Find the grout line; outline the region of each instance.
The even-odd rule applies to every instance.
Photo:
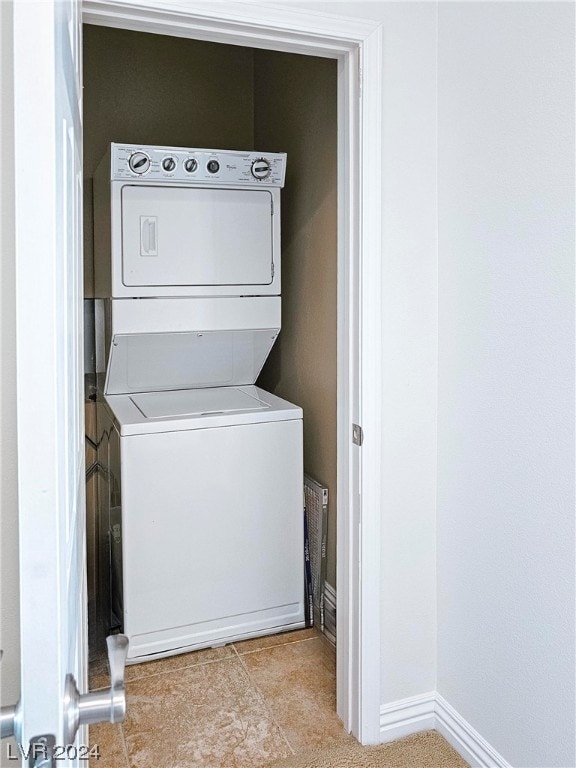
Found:
[[[188,664],[184,666],[156,672],[152,672],[130,679],[125,679],[125,683],[126,685],[137,682],[141,680],[166,674],[170,674],[174,672],[181,672],[184,670],[196,667],[204,666],[225,661],[229,661],[233,659],[234,655],[229,655],[221,658]],[[110,686],[104,685],[99,688],[91,689],[92,690],[97,691]],[[161,658],[157,661],[163,661]],[[129,665],[133,667],[138,665]]]
[[[134,678],[130,680],[126,680],[126,684],[135,683],[145,679],[162,675],[175,673],[194,668],[231,661],[235,658],[232,654],[231,656],[226,656],[219,659],[214,659],[202,662],[200,662],[168,670],[151,673]]]
[[[263,651],[269,650],[299,643],[304,643],[312,640],[321,639],[320,635],[308,638],[304,638],[296,640],[289,640],[285,642],[281,643],[274,644],[241,652],[237,650],[234,643],[234,649],[239,656],[247,655]]]
[[[240,655],[235,647],[234,650],[256,694],[260,699],[270,718],[277,728],[287,746],[290,751],[291,755],[295,755],[296,753],[283,729],[275,716],[273,711],[264,694],[259,687],[247,667],[241,654]]]

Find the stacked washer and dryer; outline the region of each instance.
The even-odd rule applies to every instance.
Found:
[[[100,481],[100,544],[101,622],[121,629],[130,640],[128,661],[135,662],[304,626],[302,409],[254,386],[281,328],[280,263],[280,191],[285,179],[286,155],[112,144],[94,177],[95,294],[104,299],[106,373],[98,403]]]

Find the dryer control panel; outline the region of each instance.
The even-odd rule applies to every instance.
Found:
[[[286,160],[286,153],[273,153],[150,146],[146,145],[129,145],[112,143],[111,148],[111,180],[150,181],[166,181],[192,186],[197,184],[202,186],[211,185],[284,187]]]

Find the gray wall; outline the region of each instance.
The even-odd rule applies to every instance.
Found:
[[[439,5],[439,340],[438,483],[437,535],[438,547],[438,690],[511,764],[525,767],[575,766],[574,519],[574,139],[574,3],[474,3],[464,2]]]
[[[224,149],[253,148],[253,78],[251,49],[84,24],[84,158],[85,296],[92,297],[93,288],[92,175],[111,141],[180,146],[215,147]]]
[[[327,558],[327,580],[336,587],[336,441],[337,249],[337,68],[335,60],[264,51],[254,51],[254,113],[255,147],[279,149],[288,153],[286,185],[282,195],[282,331],[258,381],[262,387],[302,406],[304,411],[304,463],[306,472],[329,488],[329,511]]]

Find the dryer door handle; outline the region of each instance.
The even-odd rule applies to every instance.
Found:
[[[140,256],[158,256],[157,245],[157,217],[145,216],[140,216]]]

